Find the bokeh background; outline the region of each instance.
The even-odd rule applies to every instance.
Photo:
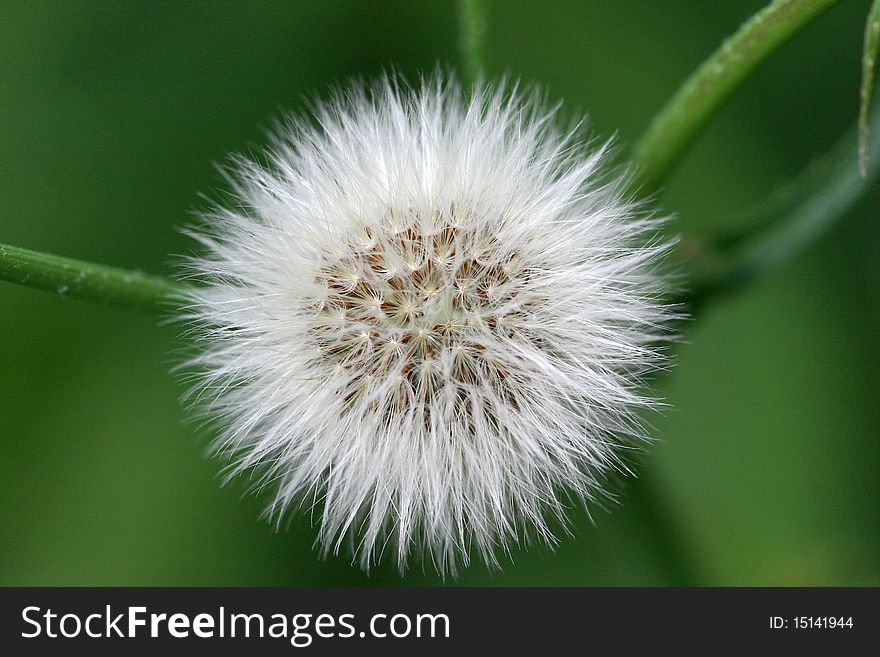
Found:
[[[501,573],[474,564],[451,585],[880,585],[880,418],[878,412],[880,333],[880,193],[875,192],[793,266],[736,297],[716,302],[687,326],[675,371],[660,387],[672,407],[652,419],[659,441],[644,459],[640,486],[665,528],[658,532],[641,503],[621,489],[623,506],[594,512],[594,525],[575,509],[573,531],[556,549],[517,550]],[[0,4],[0,241],[162,274],[171,272],[171,255],[188,252],[192,245],[176,229],[224,185],[212,163],[265,143],[265,129],[280,112],[350,76],[370,76],[392,65],[409,78],[456,60],[456,15],[452,2],[280,1],[123,3],[18,1]],[[220,488],[217,463],[204,460],[205,437],[183,421],[182,386],[170,373],[178,330],[141,317],[0,282],[0,585],[383,585],[439,583],[437,576],[416,569],[403,579],[387,566],[364,576],[345,555],[321,561],[311,547],[315,532],[306,518],[277,533],[259,519],[262,502],[247,494],[244,481]],[[681,80],[762,2],[755,0],[604,0],[507,2],[490,3],[489,70],[544,84],[551,99],[564,99],[569,116],[586,111],[597,135],[617,135],[622,148],[632,143]],[[659,198],[677,217],[674,229],[694,236],[719,234],[750,220],[745,211],[826,149],[855,120],[863,24],[868,0],[847,0],[805,31],[762,68],[729,103]]]

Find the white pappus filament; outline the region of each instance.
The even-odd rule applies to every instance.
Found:
[[[386,77],[372,86],[355,84],[314,108],[312,117],[290,119],[278,128],[263,163],[238,157],[228,170],[235,202],[212,209],[192,233],[206,248],[188,261],[189,272],[200,281],[184,317],[193,323],[199,349],[190,362],[197,373],[197,408],[220,427],[214,450],[228,458],[230,476],[249,470],[273,496],[267,512],[277,522],[301,506],[317,518],[321,548],[334,553],[348,542],[365,569],[389,551],[402,570],[414,554],[427,558],[441,572],[453,572],[476,555],[492,565],[509,546],[534,537],[553,542],[549,519],[564,522],[570,501],[601,498],[609,472],[623,467],[622,452],[645,438],[637,414],[656,403],[641,390],[643,376],[663,363],[660,352],[672,314],[659,300],[668,286],[657,265],[670,244],[655,235],[660,222],[622,194],[626,182],[606,166],[605,148],[579,144],[579,130],[561,131],[537,94],[484,85],[467,97],[455,82],[437,74],[413,89]]]

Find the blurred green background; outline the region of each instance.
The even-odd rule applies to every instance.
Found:
[[[737,297],[720,301],[688,325],[675,372],[661,386],[672,407],[652,420],[659,441],[644,460],[641,485],[667,527],[662,537],[647,524],[644,508],[622,492],[623,507],[594,512],[595,525],[575,509],[573,533],[555,549],[518,550],[501,573],[474,564],[454,583],[502,585],[880,585],[880,417],[878,411],[880,332],[880,226],[877,191],[792,267]],[[452,2],[251,2],[3,2],[0,14],[0,241],[158,273],[171,272],[170,257],[192,247],[176,229],[224,185],[212,163],[265,142],[264,130],[280,112],[352,75],[370,76],[392,65],[410,77],[456,60],[456,15]],[[244,481],[220,488],[216,464],[202,458],[207,439],[186,423],[178,399],[184,389],[169,372],[177,342],[175,327],[0,282],[0,585],[318,585],[438,583],[438,577],[416,569],[403,579],[387,566],[365,576],[343,556],[321,561],[311,549],[315,531],[303,517],[278,534],[259,519],[261,502],[247,494]],[[582,2],[536,0],[491,3],[488,54],[492,71],[543,83],[552,99],[565,99],[568,114],[586,111],[594,131],[630,144],[682,79],[762,2],[753,0],[602,0]],[[829,146],[856,116],[862,30],[868,0],[846,0],[780,51],[729,103],[660,198],[677,217],[675,230],[712,236],[747,220],[739,215]]]

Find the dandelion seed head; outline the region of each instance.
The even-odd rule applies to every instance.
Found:
[[[455,82],[438,75],[412,88],[387,78],[371,86],[355,84],[315,107],[311,118],[292,117],[279,127],[263,163],[237,157],[227,171],[234,202],[215,207],[191,233],[205,248],[187,264],[199,282],[184,318],[193,322],[199,349],[189,364],[198,372],[195,406],[219,427],[214,449],[228,460],[228,476],[251,471],[258,487],[272,491],[267,514],[278,522],[299,508],[316,518],[320,548],[330,554],[348,544],[365,569],[387,554],[403,569],[414,555],[428,559],[441,572],[454,572],[476,555],[493,566],[510,545],[535,537],[552,543],[552,519],[566,523],[570,501],[602,498],[608,473],[623,466],[621,454],[644,438],[638,412],[656,403],[642,391],[642,377],[662,364],[661,351],[672,313],[658,301],[668,285],[657,265],[670,244],[655,236],[660,222],[622,194],[624,182],[606,163],[606,147],[581,144],[579,130],[560,131],[538,94],[485,85],[467,98]]]

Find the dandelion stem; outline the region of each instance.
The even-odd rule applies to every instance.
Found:
[[[633,160],[640,173],[640,190],[651,193],[661,185],[702,132],[723,104],[763,61],[814,19],[836,4],[840,0],[775,0],[750,18],[706,60],[694,72],[654,119],[634,149]]]
[[[182,295],[185,290],[183,286],[165,279],[140,272],[112,267],[35,251],[10,245],[0,244],[0,279],[72,297],[108,305],[143,311],[157,312]]]
[[[880,0],[874,0],[868,16],[865,29],[862,68],[862,79],[860,93],[859,133],[859,163],[861,174],[867,176],[868,168],[869,112],[874,83],[874,73],[880,47]]]
[[[693,306],[726,293],[733,292],[781,268],[823,235],[853,207],[873,185],[880,174],[880,107],[875,107],[869,116],[870,136],[863,151],[868,156],[865,175],[861,175],[856,162],[857,147],[854,130],[848,131],[836,146],[818,162],[811,165],[792,185],[796,199],[788,203],[775,221],[765,223],[756,233],[739,236],[723,249],[706,249],[688,264],[691,275],[691,291],[686,300]]]
[[[485,67],[485,37],[487,24],[485,0],[458,0],[458,17],[460,32],[460,50],[463,82],[473,84],[479,77]]]

